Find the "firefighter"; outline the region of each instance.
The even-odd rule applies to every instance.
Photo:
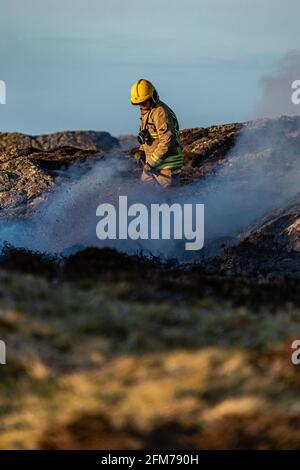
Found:
[[[140,120],[140,131],[138,137],[140,146],[137,153],[138,159],[144,155],[145,162],[141,179],[142,182],[153,184],[159,183],[160,186],[167,187],[178,184],[183,163],[183,153],[180,141],[179,126],[175,113],[163,102],[159,98],[158,94],[152,83],[144,79],[140,79],[131,86],[131,104],[140,106],[141,115]]]

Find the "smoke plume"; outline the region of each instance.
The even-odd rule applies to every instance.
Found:
[[[293,83],[300,80],[300,51],[293,51],[288,53],[277,62],[275,75],[269,75],[263,76],[261,80],[262,94],[262,98],[255,111],[254,117],[274,117],[282,115],[290,115],[292,116],[300,114],[300,103],[297,104],[292,102],[292,95],[298,91],[291,87]]]

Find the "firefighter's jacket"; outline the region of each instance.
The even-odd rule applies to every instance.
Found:
[[[144,151],[146,156],[146,161],[158,169],[164,169],[179,170],[183,165],[183,153],[180,141],[179,126],[175,113],[164,103],[162,101],[158,100],[150,110],[141,110],[141,121],[140,130],[148,129],[151,138],[139,147]]]

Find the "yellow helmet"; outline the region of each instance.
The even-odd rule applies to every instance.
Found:
[[[151,98],[154,102],[158,100],[158,95],[156,90],[152,83],[149,81],[144,79],[140,79],[132,85],[131,90],[131,103],[135,105],[140,104],[145,101]]]

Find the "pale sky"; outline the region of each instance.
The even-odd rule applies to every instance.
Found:
[[[130,105],[129,94],[131,84],[139,78],[148,78],[155,84],[162,100],[168,103],[177,114],[181,128],[204,126],[216,123],[242,121],[250,118],[261,98],[260,78],[272,72],[283,55],[299,47],[300,0],[179,0],[63,0],[0,0],[0,80],[5,80],[7,89],[7,105],[0,105],[0,130],[18,131],[35,134],[67,129],[86,129],[105,130],[114,134],[135,133],[138,126],[138,109]]]

